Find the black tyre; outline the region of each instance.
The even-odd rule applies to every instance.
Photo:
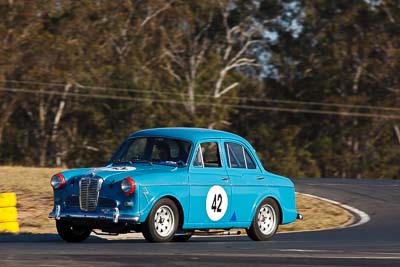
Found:
[[[87,227],[73,225],[72,223],[60,220],[56,220],[56,226],[59,236],[64,240],[68,242],[77,243],[81,242],[87,239],[92,231],[93,230]]]
[[[192,236],[192,234],[187,234],[183,235],[175,235],[172,240],[176,242],[185,242],[189,240]]]
[[[167,198],[163,198],[156,203],[153,207],[148,217],[143,225],[142,231],[143,235],[148,241],[153,242],[167,242],[173,239],[178,227],[179,219],[179,213],[177,208],[174,202]]]
[[[277,203],[273,199],[267,198],[261,203],[257,209],[255,214],[251,225],[249,229],[246,229],[247,234],[252,240],[259,241],[265,241],[271,239],[275,234],[277,230],[280,223],[281,214]]]

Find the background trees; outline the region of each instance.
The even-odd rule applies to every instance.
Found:
[[[257,149],[267,169],[290,176],[372,178],[400,178],[400,144],[400,91],[398,74],[400,45],[398,40],[400,7],[397,1],[232,1],[186,1],[168,0],[128,1],[57,1],[2,1],[0,5],[0,163],[48,166],[70,166],[98,165],[105,162],[122,139],[130,133],[141,128],[172,126],[194,126],[229,130],[247,137]]]

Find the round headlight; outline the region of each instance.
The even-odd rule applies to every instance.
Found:
[[[59,173],[53,176],[52,177],[50,182],[51,186],[55,189],[60,189],[64,187],[65,183],[65,179],[63,175]]]
[[[136,186],[135,182],[134,181],[131,177],[126,177],[121,183],[121,189],[124,193],[127,197],[128,196],[134,193]]]

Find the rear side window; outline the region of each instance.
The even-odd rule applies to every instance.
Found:
[[[218,143],[214,142],[206,142],[200,144],[196,152],[196,155],[193,164],[193,166],[200,167],[220,167],[222,166],[221,162],[219,149],[218,147]]]
[[[225,148],[228,165],[228,167],[233,168],[255,169],[256,169],[256,166],[253,160],[248,152],[244,147],[240,145],[235,143],[234,143],[229,142],[225,143]]]

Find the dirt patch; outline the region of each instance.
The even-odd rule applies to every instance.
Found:
[[[5,192],[15,192],[17,195],[18,218],[20,226],[20,232],[25,233],[56,233],[54,220],[47,217],[52,208],[52,202],[53,194],[52,189],[49,183],[51,176],[56,173],[62,171],[62,169],[52,168],[41,168],[10,166],[0,166],[0,193]],[[280,226],[279,232],[295,231],[318,230],[339,227],[351,223],[352,215],[347,211],[333,204],[310,197],[299,194],[296,197],[298,211],[304,215],[304,220],[295,222],[288,225]]]
[[[279,229],[280,232],[300,231],[321,230],[324,229],[335,228],[347,225],[351,223],[354,217],[346,210],[338,206],[331,203],[307,196],[301,194],[297,194],[296,197],[297,204],[297,208],[298,212],[304,216],[304,219],[300,221],[298,219],[296,222],[286,225],[281,225]]]

